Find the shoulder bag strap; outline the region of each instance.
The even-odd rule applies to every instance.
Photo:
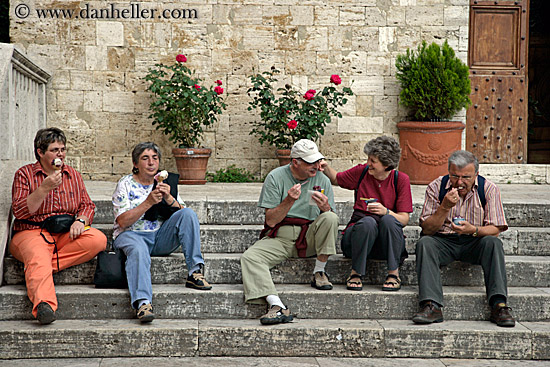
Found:
[[[358,181],[356,189],[354,191],[354,203],[357,202],[358,190],[361,183],[364,177],[367,173],[369,167],[370,166],[366,165],[362,172]]]
[[[447,192],[449,191],[446,188],[447,183],[449,180],[449,175],[446,175],[442,177],[442,179],[439,192],[439,201],[440,205]]]

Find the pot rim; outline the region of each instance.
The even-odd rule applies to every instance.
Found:
[[[397,123],[397,127],[399,131],[411,131],[428,132],[436,133],[448,131],[464,130],[466,126],[463,122],[457,121],[442,121],[438,122],[426,121],[403,121]]]

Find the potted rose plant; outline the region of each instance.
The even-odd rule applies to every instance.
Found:
[[[155,96],[150,105],[151,112],[150,117],[157,130],[161,130],[177,146],[172,151],[175,158],[180,176],[180,183],[187,184],[204,184],[208,159],[212,150],[208,148],[198,148],[203,136],[204,128],[211,126],[216,123],[218,117],[226,107],[222,95],[224,91],[220,80],[216,80],[215,85],[207,87],[195,73],[185,65],[187,57],[179,53],[173,65],[156,64],[154,68],[150,68],[144,79],[150,83],[147,89]]]
[[[319,92],[312,89],[302,93],[288,84],[274,92],[274,85],[277,81],[275,76],[280,72],[274,67],[269,71],[249,76],[252,85],[247,92],[251,100],[248,107],[249,111],[258,110],[262,121],[254,122],[250,134],[257,136],[261,144],[267,143],[278,149],[277,155],[280,159],[281,164],[286,164],[289,160],[290,149],[295,142],[304,138],[316,141],[324,132],[325,126],[331,121],[331,117],[342,117],[337,108],[347,103],[347,96],[352,96],[354,92],[348,87],[337,88],[341,83],[341,78],[337,75],[332,75],[329,82],[333,85],[326,86]]]
[[[397,126],[399,131],[402,154],[399,168],[409,175],[412,184],[425,184],[430,182],[435,178],[447,172],[447,159],[452,152],[461,148],[461,141],[462,131],[465,126],[461,121],[447,121],[463,108],[467,108],[471,103],[469,96],[471,92],[468,66],[457,57],[447,41],[441,46],[435,43],[429,45],[424,41],[418,47],[416,51],[407,50],[405,54],[398,55],[396,61],[397,72],[396,76],[401,85],[400,103],[409,109],[411,116],[409,121],[399,122]]]

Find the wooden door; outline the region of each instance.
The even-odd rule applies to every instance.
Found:
[[[528,0],[518,1],[484,1],[470,0],[469,51],[468,60],[472,90],[471,98],[472,106],[467,110],[466,149],[475,154],[482,163],[527,163],[528,82],[527,77],[528,13]]]

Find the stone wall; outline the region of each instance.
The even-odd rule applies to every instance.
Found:
[[[149,1],[130,3],[59,1],[27,1],[28,9],[16,0],[10,3],[10,37],[34,60],[52,75],[47,96],[48,126],[58,126],[66,131],[69,141],[69,162],[82,172],[85,178],[116,180],[131,169],[130,150],[138,141],[153,140],[160,144],[165,154],[164,166],[175,170],[167,138],[155,130],[148,118],[149,95],[142,79],[149,67],[158,62],[172,63],[178,52],[188,56],[188,65],[196,70],[206,81],[223,80],[228,108],[217,127],[206,134],[204,145],[214,149],[209,165],[209,172],[233,164],[264,176],[275,165],[274,148],[260,145],[255,137],[249,135],[250,122],[258,117],[247,111],[247,90],[250,73],[267,70],[274,64],[283,74],[280,79],[300,87],[302,91],[327,84],[331,74],[340,74],[344,85],[351,84],[355,95],[342,110],[344,117],[332,121],[320,143],[321,151],[331,159],[335,168],[346,168],[365,159],[362,148],[366,141],[381,134],[397,135],[395,124],[407,114],[398,104],[399,88],[395,78],[395,56],[424,40],[442,43],[446,38],[462,59],[466,60],[468,38],[468,0],[462,0],[205,0],[185,2]],[[103,19],[91,19],[101,8],[104,12]],[[172,18],[159,16],[165,9]],[[184,9],[196,10],[197,18]],[[156,9],[154,19],[149,19],[152,9]],[[59,11],[57,19],[50,12]],[[66,18],[72,9],[72,19]]]

